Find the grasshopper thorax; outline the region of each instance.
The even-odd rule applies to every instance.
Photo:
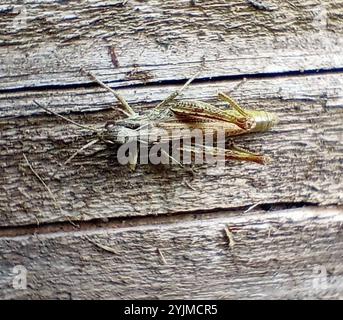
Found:
[[[114,143],[123,144],[124,144],[129,141],[136,140],[137,140],[139,135],[139,131],[135,128],[133,128],[129,126],[124,123],[111,123],[106,126],[106,134],[105,132],[106,139]]]

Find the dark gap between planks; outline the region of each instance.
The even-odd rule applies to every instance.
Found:
[[[71,224],[69,221],[59,222],[48,222],[40,224],[34,224],[18,226],[12,226],[0,227],[0,238],[5,237],[15,237],[36,234],[46,234],[60,232],[71,232],[89,230],[94,230],[98,228],[103,228],[107,229],[147,225],[170,224],[176,222],[195,220],[197,218],[205,220],[214,218],[213,213],[217,213],[215,217],[219,217],[224,214],[242,215],[254,213],[252,214],[307,207],[313,207],[318,206],[318,204],[309,202],[286,202],[284,203],[260,203],[256,206],[250,205],[227,209],[223,208],[217,208],[205,210],[198,210],[183,212],[178,212],[169,214],[165,214],[140,216],[130,216],[126,217],[98,218],[87,221],[74,221],[75,225]],[[253,210],[248,210],[254,206]]]
[[[280,72],[243,74],[237,75],[216,76],[196,78],[192,83],[205,83],[211,81],[236,81],[246,79],[264,79],[280,77],[295,76],[303,76],[317,74],[321,74],[323,75],[328,74],[343,73],[343,68],[336,68],[328,69],[322,68],[320,69],[296,70],[292,71]],[[88,88],[99,87],[99,85],[91,81],[92,82],[54,85],[45,85],[39,86],[8,89],[0,89],[0,94],[5,94],[21,92],[32,92],[46,90],[62,90],[84,88]],[[127,85],[120,85],[116,87],[116,90],[130,88],[134,89],[144,87],[158,85],[158,86],[181,85],[188,79],[178,79],[174,80],[170,79],[169,80],[151,81],[146,83]],[[124,80],[120,80],[116,81],[104,81],[104,83],[111,84],[120,83]]]

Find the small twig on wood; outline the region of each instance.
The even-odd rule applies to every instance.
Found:
[[[20,194],[22,194],[26,199],[31,200],[31,197],[22,189],[24,188],[18,187],[18,192],[19,190]]]
[[[273,232],[277,231],[277,228],[276,228],[271,225],[270,227],[269,225],[268,232],[268,238],[270,238],[272,233]]]
[[[119,62],[117,57],[116,52],[114,47],[110,46],[109,48],[108,46],[108,51],[111,58],[112,63],[115,68],[118,68],[119,66]],[[123,5],[125,5],[124,3]]]
[[[261,204],[261,202],[257,202],[257,203],[251,206],[246,210],[242,213],[248,213],[249,212]]]
[[[100,244],[95,241],[94,241],[87,236],[84,237],[91,243],[97,247],[103,250],[113,254],[118,254],[118,252],[114,249],[108,246]]]
[[[189,181],[188,181],[185,177],[183,181],[185,185],[189,188],[194,191],[197,191],[197,189],[192,186]]]
[[[240,82],[235,85],[229,92],[230,93],[234,92],[235,91],[241,86],[247,82],[247,78],[243,78]]]
[[[34,219],[35,217],[37,227],[41,226],[40,225],[40,222],[36,215],[34,215]]]
[[[49,187],[45,182],[41,176],[36,172],[25,154],[24,152],[23,155],[23,156],[28,166],[31,171],[40,182],[45,188],[48,192],[53,202],[56,209],[60,209],[59,210],[63,216],[67,218],[68,222],[72,224],[74,227],[79,228],[80,226],[74,223],[68,216],[64,215],[62,207],[58,203],[56,198]]]
[[[58,203],[54,195],[49,187],[41,177],[34,169],[26,156],[24,152],[23,155],[23,156],[27,164],[31,171],[41,183],[45,188],[48,192],[51,198],[52,199],[55,206],[55,208],[60,209],[62,213],[62,209],[61,207]]]
[[[167,262],[165,258],[161,249],[157,248],[157,251],[160,257],[162,262],[164,263],[162,264],[167,264]]]
[[[233,234],[230,230],[228,226],[225,226],[224,230],[229,243],[229,245],[232,249],[234,247],[235,243],[233,236]]]

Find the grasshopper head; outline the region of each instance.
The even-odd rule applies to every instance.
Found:
[[[252,132],[263,132],[268,130],[278,123],[279,121],[277,116],[273,113],[268,112],[264,111],[251,111],[249,112],[250,116],[255,120],[255,125],[251,131]]]

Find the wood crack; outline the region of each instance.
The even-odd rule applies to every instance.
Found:
[[[54,233],[59,232],[71,232],[88,230],[120,228],[130,226],[152,225],[163,224],[168,224],[176,222],[193,220],[194,218],[206,220],[210,218],[233,215],[231,216],[239,215],[252,214],[277,211],[289,209],[308,207],[313,208],[319,205],[309,202],[286,202],[284,203],[261,203],[251,206],[243,206],[235,208],[222,208],[206,209],[171,213],[167,215],[162,214],[139,217],[130,216],[125,218],[117,217],[102,219],[95,219],[87,221],[81,221],[77,220],[77,226],[69,221],[61,222],[53,222],[38,224],[32,224],[17,226],[0,227],[0,238],[7,237],[15,237],[29,235]]]
[[[192,83],[197,84],[210,82],[233,81],[238,81],[246,79],[252,79],[256,80],[263,79],[275,79],[285,77],[307,76],[314,75],[318,75],[339,74],[343,73],[343,67],[341,68],[323,69],[311,69],[269,73],[269,72],[238,74],[240,75],[225,75],[209,77],[199,77],[193,80]],[[6,94],[24,92],[55,91],[64,90],[70,90],[82,88],[95,88],[100,86],[93,82],[79,82],[81,83],[49,85],[45,85],[30,87],[25,87],[4,89],[0,89],[0,94]],[[112,86],[115,86],[116,90],[124,89],[128,89],[149,88],[149,86],[161,86],[181,85],[189,79],[168,79],[166,80],[152,81],[141,83],[125,85],[125,81],[120,80],[116,81],[108,81],[104,80],[103,82]]]

